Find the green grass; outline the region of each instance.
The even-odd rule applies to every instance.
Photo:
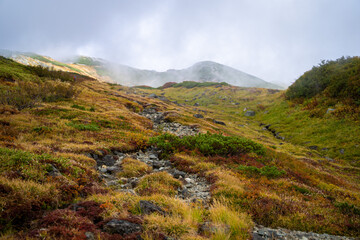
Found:
[[[182,138],[166,133],[156,137],[154,137],[149,140],[150,144],[154,144],[162,150],[162,154],[169,154],[175,151],[178,151],[184,148],[192,151],[196,150],[206,156],[216,156],[214,155],[225,156],[236,155],[244,153],[248,153],[252,152],[261,155],[265,155],[265,150],[263,146],[250,140],[243,138],[239,137],[235,137],[225,136],[218,134],[200,134],[193,136],[186,136]]]
[[[99,131],[100,129],[100,127],[96,124],[95,123],[85,124],[73,122],[69,122],[71,123],[67,123],[67,125],[72,127],[78,130],[83,131]]]

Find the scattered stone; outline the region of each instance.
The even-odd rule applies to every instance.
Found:
[[[91,232],[85,232],[85,236],[87,240],[95,240],[95,237],[93,233]]]
[[[151,98],[157,98],[159,97],[155,94],[153,93],[148,96]]]
[[[188,183],[193,183],[194,181],[190,178],[185,178],[184,180]]]
[[[280,228],[276,229],[267,228],[262,226],[256,226],[253,230],[252,235],[254,240],[270,240],[274,239],[285,240],[309,240],[307,239],[316,240],[350,240],[354,238],[343,237],[341,236],[337,236],[326,234],[319,234],[311,232],[291,231],[293,230],[284,229]]]
[[[199,106],[200,105],[197,101],[194,105],[195,106]]]
[[[226,125],[224,122],[220,121],[214,119],[213,122],[216,124],[227,126]]]
[[[314,145],[307,147],[312,150],[317,150],[318,148],[318,146]]]
[[[115,219],[111,219],[104,227],[104,231],[105,231],[111,234],[115,234],[126,235],[134,233],[141,232],[142,228],[141,225],[129,222],[129,221]]]
[[[326,112],[326,114],[328,114],[336,110],[333,108],[328,108]]]
[[[247,111],[246,111],[244,115],[247,116],[255,116],[255,111],[249,111],[251,110]]]
[[[62,176],[62,174],[60,172],[54,165],[50,164],[51,169],[47,174],[50,176],[55,177]]]
[[[194,114],[193,116],[196,118],[203,118],[205,117],[201,114]]]
[[[214,225],[213,223],[209,222],[205,222],[201,224],[200,224],[198,229],[198,233],[205,236],[209,236],[219,231],[224,232],[225,235],[229,233],[230,233],[230,229],[231,229],[229,225]]]
[[[162,215],[165,215],[166,213],[163,209],[151,202],[143,200],[141,200],[139,201],[140,209],[142,214],[146,214],[147,215],[153,213],[158,213]]]
[[[341,149],[338,151],[342,154],[344,154],[345,153],[345,149]]]
[[[175,169],[171,172],[169,173],[172,174],[174,178],[181,178],[179,177],[185,178],[186,174],[185,172],[177,170],[178,169]]]

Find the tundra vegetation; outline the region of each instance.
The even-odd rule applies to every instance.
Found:
[[[337,235],[360,236],[360,147],[356,144],[360,142],[359,107],[356,92],[346,93],[360,82],[358,73],[359,65],[357,57],[325,62],[306,73],[287,92],[278,90],[234,87],[226,84],[196,84],[170,85],[165,88],[130,88],[114,84],[102,83],[94,79],[74,73],[60,72],[37,67],[24,66],[8,59],[0,58],[0,232],[3,239],[85,239],[85,233],[91,232],[96,239],[133,239],[137,236],[121,236],[104,231],[104,226],[110,219],[125,220],[142,226],[141,237],[145,239],[163,239],[167,237],[182,239],[249,239],[254,224]],[[102,156],[115,151],[124,153],[145,150],[153,145],[162,151],[161,157],[169,159],[177,169],[204,177],[211,185],[211,201],[206,208],[201,202],[187,203],[177,197],[178,189],[183,183],[166,172],[153,172],[151,167],[135,159],[125,158],[121,164],[122,171],[118,173],[119,177],[141,177],[136,189],[136,195],[126,192],[120,192],[105,186],[98,173],[96,160],[89,157],[89,153]],[[152,121],[138,114],[146,107],[153,107],[162,112],[174,112],[178,114],[174,120],[184,125],[196,125],[201,132],[194,136],[177,137],[168,133],[154,131]],[[324,69],[332,80],[325,81],[317,93],[307,93],[307,89]],[[165,214],[153,213],[146,215],[141,212],[140,201],[151,201],[163,209]],[[339,86],[332,86],[345,92],[335,96],[328,89],[338,79],[347,79]],[[261,124],[268,124],[286,139],[277,138]],[[205,223],[210,223],[216,229],[205,233],[198,230]],[[147,97],[151,92],[178,103]],[[257,112],[252,118],[244,116],[244,108]],[[205,116],[201,119],[193,117],[197,112]],[[219,125],[214,120],[223,121],[227,125]],[[326,113],[328,108],[335,109]]]

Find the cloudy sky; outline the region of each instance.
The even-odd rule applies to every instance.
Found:
[[[112,0],[57,0],[0,0],[0,49],[37,52],[58,59],[72,55],[83,55],[99,57],[115,62],[139,68],[162,71],[172,68],[178,69],[187,67],[199,61],[209,60],[228,65],[271,82],[289,85],[305,71],[316,65],[323,59],[335,59],[344,56],[360,56],[360,0]]]

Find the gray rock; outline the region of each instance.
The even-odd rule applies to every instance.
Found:
[[[338,151],[342,154],[344,154],[345,153],[345,149],[341,149]]]
[[[57,177],[62,175],[60,172],[54,165],[50,164],[51,170],[47,173],[48,175],[53,177]]]
[[[196,118],[203,118],[205,117],[201,114],[194,114],[193,116]]]
[[[326,112],[326,114],[328,114],[336,110],[333,108],[328,108]]]
[[[309,145],[309,149],[313,150],[317,150],[318,148],[318,146],[314,145],[310,146]]]
[[[177,170],[178,169],[175,169],[171,172],[169,173],[171,174],[176,178],[181,178],[179,177],[185,178],[186,174],[185,172]]]
[[[216,124],[227,126],[226,125],[224,122],[220,121],[214,119],[213,122]]]
[[[195,103],[194,106],[199,106],[200,104],[199,103]]]
[[[151,202],[143,200],[140,200],[139,202],[141,213],[144,214],[158,213],[162,215],[165,215],[166,213],[163,209]]]
[[[115,160],[113,156],[111,155],[107,155],[103,157],[103,159],[98,161],[98,165],[100,163],[101,165],[112,166],[115,164]]]
[[[255,111],[251,111],[249,110],[247,111],[246,111],[244,115],[247,116],[255,116]]]
[[[148,96],[151,98],[157,98],[159,97],[155,94],[153,93]]]
[[[104,226],[104,231],[108,232],[108,233],[112,234],[129,235],[129,234],[141,232],[142,228],[141,225],[129,222],[129,221],[122,220],[112,219]]]
[[[91,232],[85,232],[85,236],[87,240],[95,240],[95,237],[93,233]]]

